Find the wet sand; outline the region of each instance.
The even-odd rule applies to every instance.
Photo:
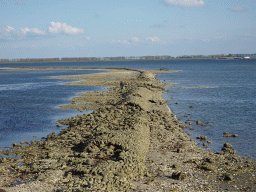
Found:
[[[66,85],[87,85],[108,87],[108,91],[94,92],[87,92],[73,98],[71,104],[60,107],[82,110],[95,110],[90,114],[86,114],[58,121],[58,126],[68,125],[68,127],[61,130],[59,134],[53,133],[35,142],[31,142],[27,145],[15,143],[9,150],[0,152],[6,155],[14,154],[23,157],[19,159],[11,158],[0,158],[0,189],[7,191],[112,191],[219,191],[227,190],[232,191],[256,191],[256,162],[247,158],[240,158],[230,144],[224,144],[222,152],[216,152],[208,151],[198,146],[184,131],[188,126],[178,121],[168,108],[166,100],[162,98],[165,88],[173,85],[171,84],[163,83],[154,77],[158,73],[174,71],[139,70],[122,68],[124,69],[105,69],[110,72],[86,75],[54,77],[56,78],[82,80],[78,82],[68,83]],[[198,138],[202,140],[208,145],[212,143],[202,136]],[[15,185],[18,181],[23,184]],[[39,69],[35,70],[46,70],[47,68]]]

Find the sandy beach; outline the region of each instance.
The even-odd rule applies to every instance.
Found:
[[[256,162],[247,158],[242,158],[237,155],[231,144],[227,143],[223,144],[222,152],[208,151],[198,146],[196,142],[187,135],[183,130],[189,127],[189,122],[185,125],[178,121],[175,116],[169,109],[166,101],[162,96],[167,87],[173,87],[172,83],[164,83],[155,78],[156,73],[167,73],[176,71],[152,70],[123,69],[104,69],[108,72],[85,75],[55,77],[53,78],[69,79],[77,81],[66,85],[104,86],[109,89],[105,91],[88,92],[80,94],[72,99],[71,103],[60,107],[76,109],[80,111],[87,110],[95,110],[90,114],[79,115],[67,119],[57,120],[56,126],[68,125],[68,127],[61,130],[59,134],[53,133],[36,141],[17,141],[10,150],[0,151],[0,154],[21,156],[23,158],[0,158],[0,189],[7,192],[28,191],[38,192],[47,191],[149,191],[256,191]],[[18,68],[22,70],[60,70],[57,68]],[[204,141],[205,145],[210,145],[212,141],[208,141],[206,136],[202,135],[197,138]],[[90,69],[94,70],[105,70],[103,69]]]

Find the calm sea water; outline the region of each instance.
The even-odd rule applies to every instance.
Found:
[[[220,151],[224,143],[229,142],[240,155],[250,157],[256,160],[256,109],[256,60],[235,60],[231,61],[213,60],[181,60],[179,61],[137,61],[115,62],[94,62],[31,64],[1,64],[0,67],[112,67],[126,67],[140,69],[152,69],[167,68],[171,70],[180,70],[179,72],[158,74],[157,76],[161,81],[176,83],[175,86],[184,88],[171,88],[169,93],[164,94],[165,99],[170,99],[168,104],[172,111],[184,122],[189,119],[196,125],[192,125],[193,131],[186,129],[185,131],[193,134],[191,138],[201,135],[205,135],[214,143],[208,146],[210,150]],[[75,96],[80,92],[100,90],[106,90],[102,87],[76,86],[71,86],[61,85],[67,80],[46,79],[50,76],[65,75],[69,74],[76,75],[90,73],[96,72],[94,71],[13,71],[0,70],[0,147],[5,147],[9,146],[14,142],[19,142],[20,140],[29,141],[33,139],[33,135],[37,135],[38,139],[54,131],[59,133],[59,128],[56,128],[54,121],[58,119],[67,118],[79,114],[80,111],[59,109],[58,105],[68,104],[70,99]],[[238,134],[239,138],[229,138],[223,137],[223,132],[227,132],[231,134]],[[204,123],[211,122],[204,127],[195,124],[195,120],[200,120]],[[190,87],[208,87],[202,89]],[[195,108],[189,108],[192,104]],[[198,145],[203,145],[199,141]]]

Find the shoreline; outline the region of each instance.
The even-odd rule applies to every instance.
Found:
[[[255,162],[246,158],[239,158],[230,145],[226,144],[221,152],[212,152],[199,147],[184,131],[185,125],[178,121],[162,97],[166,87],[173,84],[162,83],[154,77],[158,73],[165,73],[169,71],[121,69],[104,69],[111,72],[74,76],[63,76],[54,78],[75,79],[82,81],[65,84],[69,85],[87,85],[108,87],[108,91],[85,92],[73,98],[71,104],[61,107],[82,110],[95,110],[90,114],[86,114],[59,121],[58,122],[69,126],[57,135],[53,133],[42,139],[25,146],[16,143],[13,148],[3,153],[21,155],[22,159],[0,158],[0,174],[0,188],[9,191],[29,191],[33,186],[35,191],[94,191],[98,190],[103,191],[189,191],[222,190],[227,189],[232,190],[256,190],[255,177],[256,173]],[[21,184],[14,187],[3,187],[15,182],[19,177],[22,182],[29,180],[28,184]],[[124,84],[125,89],[120,88],[121,80]],[[202,137],[203,140],[207,143],[207,138]],[[19,166],[20,162],[24,165]]]

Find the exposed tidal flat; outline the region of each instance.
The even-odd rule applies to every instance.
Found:
[[[69,84],[76,85],[87,85],[108,87],[108,91],[87,92],[73,98],[71,104],[61,107],[82,110],[95,110],[90,114],[85,114],[67,119],[59,120],[58,123],[69,126],[61,130],[59,134],[53,133],[40,140],[34,141],[25,146],[24,142],[14,143],[12,148],[0,152],[8,155],[13,154],[23,157],[19,159],[13,158],[4,158],[0,160],[1,169],[0,182],[1,188],[7,191],[142,191],[221,191],[225,190],[234,191],[255,191],[256,187],[255,178],[256,171],[255,166],[255,161],[237,155],[231,144],[225,142],[221,152],[213,152],[200,147],[183,131],[188,126],[177,120],[174,114],[170,112],[167,106],[167,100],[163,98],[162,94],[166,93],[166,88],[173,85],[162,82],[155,78],[156,73],[164,73],[173,71],[166,71],[131,69],[108,69],[108,73],[103,73],[75,76],[65,76],[56,78],[80,80]],[[204,134],[197,137],[208,145],[212,145]],[[26,183],[7,187],[17,182]]]

